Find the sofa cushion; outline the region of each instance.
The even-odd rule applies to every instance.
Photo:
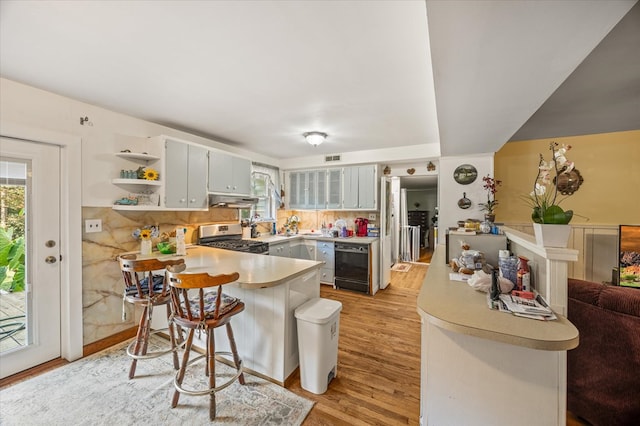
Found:
[[[577,300],[612,311],[640,317],[640,289],[635,289],[596,283],[592,282],[575,279],[569,279],[568,293],[568,297]]]
[[[640,339],[640,290],[570,279],[568,285],[568,319],[579,329],[580,341],[578,348],[567,352],[567,407],[569,411],[595,425],[633,425],[640,417]]]

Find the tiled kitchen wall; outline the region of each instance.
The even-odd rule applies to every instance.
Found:
[[[370,214],[376,214],[376,220],[370,220],[368,222],[377,226],[379,223],[379,215],[377,212],[361,211],[326,211],[320,210],[316,211],[300,210],[278,210],[277,225],[279,229],[286,223],[287,219],[293,215],[297,216],[299,220],[298,230],[319,230],[323,223],[327,226],[334,224],[339,219],[345,220],[348,227],[355,229],[354,223],[355,219],[360,217],[368,219]]]

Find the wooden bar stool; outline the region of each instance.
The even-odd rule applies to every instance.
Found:
[[[119,256],[120,267],[122,272],[125,286],[123,300],[130,303],[143,307],[143,311],[140,318],[136,338],[127,348],[127,354],[133,358],[129,373],[130,380],[134,377],[138,360],[158,357],[173,351],[173,361],[175,370],[179,370],[179,362],[177,350],[182,344],[177,344],[174,326],[171,322],[170,292],[166,281],[165,270],[169,265],[184,265],[184,259],[175,259],[162,261],[158,259],[150,259],[138,260],[135,254]],[[170,340],[170,349],[151,352],[147,352],[149,336],[167,329],[155,330],[152,334],[151,325],[153,306],[165,305],[168,324],[168,329]],[[161,271],[163,275],[154,275],[153,271]],[[183,344],[181,330],[178,337]]]
[[[176,407],[181,393],[192,395],[210,395],[210,420],[214,420],[216,416],[216,393],[232,384],[236,379],[244,386],[244,379],[242,362],[238,354],[230,321],[232,317],[244,310],[244,303],[238,299],[227,295],[222,292],[223,285],[237,281],[239,276],[237,272],[212,276],[206,273],[180,273],[185,271],[185,265],[167,266],[167,277],[171,290],[171,303],[173,311],[173,320],[176,324],[189,330],[181,367],[174,380],[175,391],[172,402],[172,408]],[[205,374],[209,377],[209,389],[195,390],[185,389],[182,385],[187,366],[206,356]],[[237,372],[232,378],[217,386],[215,374],[215,355],[225,355],[232,356]],[[190,351],[192,346],[194,335],[196,329],[206,331],[206,354],[197,357],[189,361]],[[232,352],[215,352],[215,346],[214,329],[225,325]],[[217,286],[217,291],[206,291],[204,290]],[[189,294],[190,289],[198,290],[197,294]]]

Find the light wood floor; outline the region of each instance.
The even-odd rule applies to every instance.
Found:
[[[391,284],[373,297],[345,291],[339,291],[323,286],[321,290],[321,297],[337,300],[343,305],[341,314],[338,361],[338,376],[330,383],[327,393],[316,395],[301,388],[299,377],[295,377],[288,390],[314,401],[315,405],[305,420],[302,426],[331,425],[419,425],[420,349],[420,321],[416,309],[417,296],[429,266],[414,262],[408,272],[391,272]],[[566,426],[583,426],[588,425],[568,412]],[[430,252],[425,260],[430,260]]]
[[[417,296],[429,265],[413,263],[408,272],[392,272],[390,285],[372,297],[343,290],[339,291],[322,285],[321,296],[339,301],[343,304],[340,319],[340,329],[338,363],[338,376],[331,382],[327,392],[320,396],[301,389],[299,376],[293,378],[287,389],[316,403],[302,425],[306,426],[329,425],[419,425],[420,371],[420,320],[416,310]],[[66,361],[56,360],[50,363],[5,379],[0,380],[0,388],[31,377],[58,366]],[[567,413],[567,426],[585,426],[584,422]]]
[[[392,284],[373,297],[323,286],[321,290],[321,297],[338,300],[342,303],[339,330],[338,376],[331,382],[326,393],[319,396],[301,389],[298,377],[287,389],[316,402],[303,425],[397,425],[402,424],[419,425],[420,349],[420,318],[416,311],[417,289],[402,287],[392,276]],[[427,266],[413,266],[408,273],[392,272],[394,276],[403,275],[402,282],[414,288],[414,282],[424,276]]]

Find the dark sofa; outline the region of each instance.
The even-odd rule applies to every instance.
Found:
[[[594,425],[640,425],[640,290],[596,283],[573,279],[568,280],[568,318],[578,328],[580,335],[579,347],[567,352],[567,410]]]

